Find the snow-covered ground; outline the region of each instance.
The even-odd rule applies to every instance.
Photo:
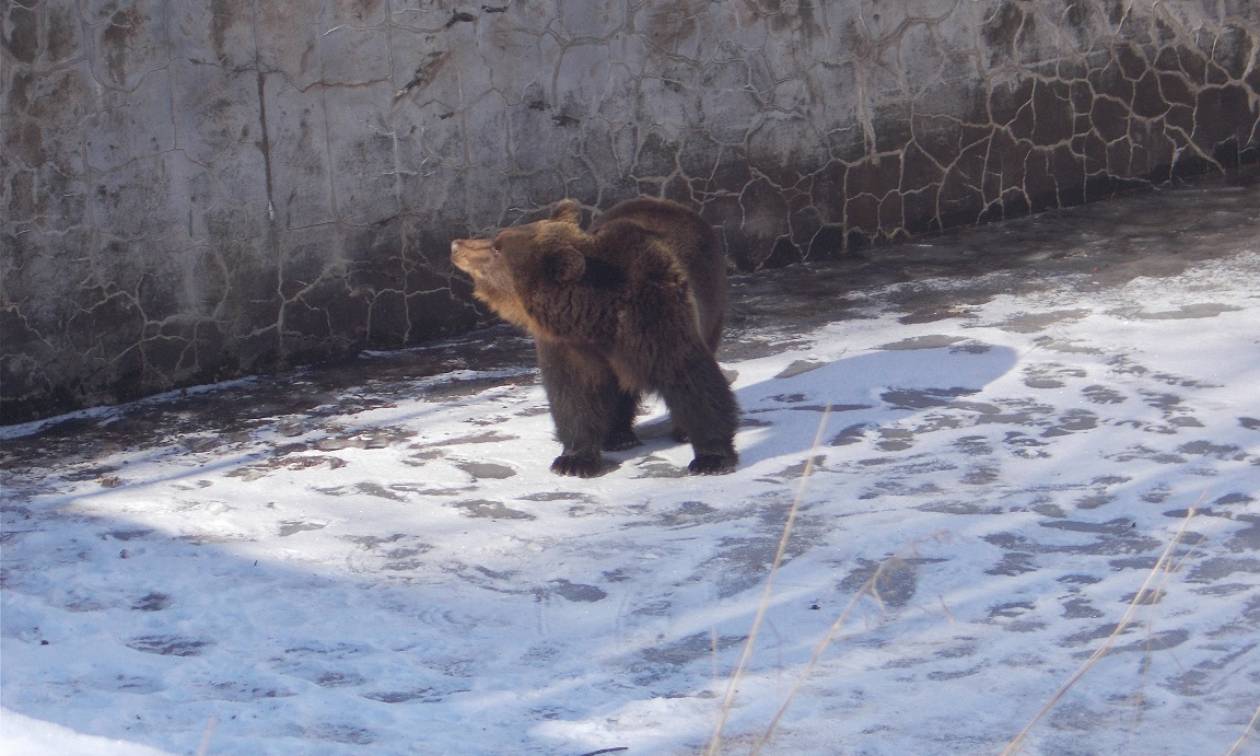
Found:
[[[755,618],[789,511],[798,504],[785,554],[722,730],[722,753],[750,753],[787,702],[764,753],[997,754],[1050,702],[1021,745],[1025,753],[1224,754],[1249,732],[1260,694],[1260,187],[1212,184],[1141,196],[872,253],[870,263],[763,274],[738,283],[730,338],[721,355],[744,412],[738,472],[714,479],[683,476],[691,449],[670,442],[659,404],[640,417],[646,446],[609,455],[616,468],[591,481],[548,474],[557,447],[526,343],[503,330],[405,354],[373,354],[348,367],[253,380],[3,430],[2,752],[9,753],[585,753],[694,754],[709,742]],[[1056,701],[1054,695],[1104,643],[1106,653]],[[1238,751],[1257,752],[1258,731]]]

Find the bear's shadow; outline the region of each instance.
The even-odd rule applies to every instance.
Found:
[[[864,433],[924,411],[959,404],[1011,370],[1018,361],[1014,349],[972,341],[952,347],[874,350],[828,362],[800,359],[772,377],[744,385],[737,375],[733,386],[743,415],[735,443],[741,458],[737,469],[745,469],[766,460],[805,452],[812,447],[824,410],[830,405],[832,413],[820,437],[820,446],[835,446],[860,440]],[[645,444],[628,450],[607,453],[610,470],[623,466],[652,466],[652,475],[669,475],[655,451],[680,446],[671,436],[672,425],[663,404],[649,400],[648,407],[659,410],[642,413],[636,431]],[[675,472],[685,474],[685,466]]]

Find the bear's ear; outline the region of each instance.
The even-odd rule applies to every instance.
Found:
[[[559,283],[572,283],[581,279],[585,272],[585,256],[574,247],[565,245],[547,255],[547,265],[555,281]]]
[[[581,209],[579,204],[575,200],[566,198],[558,202],[553,209],[550,220],[568,223],[579,226],[581,218]]]

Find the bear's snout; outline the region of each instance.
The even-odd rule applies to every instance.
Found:
[[[482,239],[456,239],[451,242],[451,261],[455,266],[464,271],[470,273],[486,264],[492,244],[490,240]]]

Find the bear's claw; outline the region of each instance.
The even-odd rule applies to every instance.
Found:
[[[596,476],[601,472],[603,467],[601,459],[597,457],[582,457],[570,455],[559,455],[553,462],[550,469],[554,473],[561,475],[587,478]]]
[[[734,470],[738,461],[738,457],[734,455],[718,454],[698,454],[689,465],[689,473],[695,475],[710,475],[727,474]]]

